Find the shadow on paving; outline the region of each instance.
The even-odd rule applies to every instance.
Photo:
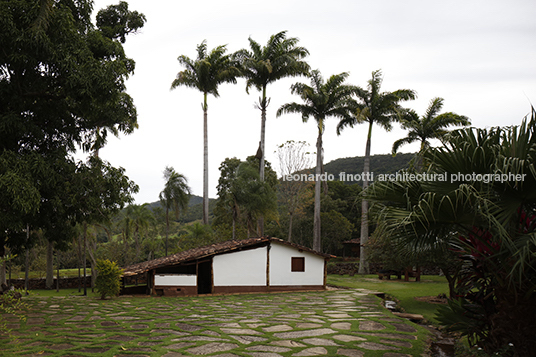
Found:
[[[26,322],[21,322],[10,316],[3,316],[15,340],[0,339],[0,348],[3,356],[216,356],[224,357],[239,356],[269,357],[274,356],[372,356],[395,357],[421,355],[425,349],[426,330],[408,321],[396,317],[380,305],[380,299],[363,289],[314,292],[174,298],[148,298],[124,297],[104,301],[83,297],[53,298],[28,297],[24,301],[31,307]]]

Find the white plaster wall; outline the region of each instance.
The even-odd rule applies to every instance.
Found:
[[[296,248],[272,242],[270,253],[270,285],[275,286],[280,285],[284,286],[293,285],[324,285],[324,258],[320,256],[307,252],[299,252]],[[304,257],[305,267],[305,272],[291,272],[291,257]]]
[[[266,286],[266,280],[267,246],[255,249],[252,249],[214,256],[213,262],[214,286]]]
[[[165,275],[155,275],[155,286],[197,286],[197,279],[196,275],[176,274],[169,274]]]

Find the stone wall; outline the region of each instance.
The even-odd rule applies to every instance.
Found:
[[[338,262],[336,263],[329,263],[327,269],[327,274],[348,275],[354,275],[358,273],[359,267],[359,262]],[[421,267],[421,275],[439,275],[439,268],[435,267]],[[371,274],[376,274],[382,268],[377,264],[370,264],[369,268]]]
[[[60,278],[59,283],[59,288],[62,289],[74,288],[78,288],[79,284],[79,280],[78,276],[73,278]],[[28,280],[29,290],[37,290],[46,289],[46,279],[34,278]],[[9,285],[13,286],[17,289],[24,289],[25,283],[25,279],[9,279]],[[91,286],[91,276],[86,276],[86,286],[89,287]],[[56,279],[54,279],[53,288],[56,289]],[[80,280],[81,285],[83,288],[83,276]]]

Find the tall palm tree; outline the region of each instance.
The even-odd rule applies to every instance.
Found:
[[[187,208],[190,198],[191,190],[185,176],[176,172],[172,167],[167,167],[164,171],[164,177],[166,181],[164,190],[160,193],[159,197],[161,204],[165,209],[166,215],[166,235],[165,254],[168,255],[169,217],[170,211],[174,213],[177,220],[178,220],[181,209],[183,211]]]
[[[226,55],[226,45],[218,46],[208,53],[207,48],[206,41],[203,42],[197,46],[197,58],[193,60],[186,56],[182,55],[178,58],[179,63],[187,68],[178,73],[176,78],[172,83],[171,89],[183,86],[196,88],[203,93],[203,101],[202,106],[203,112],[204,132],[204,160],[203,193],[203,223],[208,224],[209,218],[208,175],[208,124],[207,113],[208,109],[207,100],[208,94],[212,94],[215,98],[219,96],[218,88],[221,83],[231,83],[236,84],[236,78],[241,74],[237,64],[234,60],[232,55]]]
[[[465,116],[449,112],[439,114],[443,106],[443,98],[438,97],[431,100],[428,108],[423,116],[419,117],[415,111],[410,110],[402,117],[400,121],[402,128],[408,130],[407,136],[394,142],[392,149],[392,154],[395,155],[401,146],[415,142],[420,142],[420,149],[417,161],[417,166],[420,166],[421,158],[424,151],[430,147],[430,139],[436,139],[443,140],[445,136],[449,131],[445,128],[452,126],[466,126],[471,124],[470,120]]]
[[[321,188],[320,177],[321,177],[323,149],[322,142],[322,136],[325,124],[324,121],[329,117],[334,117],[344,120],[350,120],[352,110],[356,108],[356,103],[352,98],[352,94],[357,90],[355,86],[347,85],[343,84],[348,76],[346,72],[336,75],[332,75],[325,83],[318,69],[311,72],[311,86],[300,83],[292,84],[291,92],[300,96],[304,104],[295,103],[295,102],[282,105],[277,112],[278,117],[284,113],[301,113],[303,122],[307,122],[311,116],[316,120],[318,127],[318,135],[316,147],[317,153],[315,192],[314,219],[313,249],[320,252],[321,248],[320,196]]]
[[[125,211],[125,215],[129,217],[129,223],[134,237],[135,245],[135,255],[134,259],[136,263],[138,261],[141,250],[141,238],[144,231],[146,232],[150,224],[154,221],[154,217],[152,211],[148,208],[149,204],[147,203],[140,205],[134,204],[127,206]]]
[[[265,175],[264,169],[265,153],[265,141],[266,111],[270,100],[267,96],[266,92],[268,84],[272,83],[282,78],[306,75],[310,69],[309,65],[303,60],[309,53],[304,47],[297,46],[299,38],[286,38],[286,30],[271,36],[266,45],[264,47],[249,37],[250,50],[243,49],[237,52],[237,56],[241,64],[242,76],[246,78],[246,92],[249,93],[249,89],[253,86],[262,93],[259,99],[258,107],[261,111],[261,134],[259,146],[260,155],[259,172],[261,181],[264,181]],[[261,234],[263,234],[263,225],[261,222]]]
[[[367,90],[357,86],[356,95],[358,100],[357,109],[354,116],[349,119],[344,118],[339,123],[337,127],[337,134],[340,134],[344,128],[348,126],[352,127],[365,122],[369,125],[368,130],[364,163],[363,191],[367,188],[369,183],[370,167],[370,155],[372,128],[375,123],[389,132],[392,128],[392,123],[397,120],[406,109],[401,107],[400,102],[404,101],[416,99],[416,92],[408,89],[402,89],[391,92],[380,92],[383,78],[381,70],[372,72],[372,77],[368,82]],[[359,274],[364,274],[368,272],[368,262],[365,247],[369,237],[368,222],[368,200],[362,199],[362,208],[360,241],[361,245],[360,254]]]

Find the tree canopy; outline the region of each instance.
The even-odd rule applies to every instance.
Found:
[[[26,223],[60,234],[50,234],[56,241],[66,235],[71,222],[86,218],[92,214],[88,210],[100,210],[105,204],[110,209],[116,209],[126,202],[137,187],[124,176],[124,172],[101,162],[78,163],[71,157],[78,146],[87,151],[101,146],[103,133],[101,129],[106,128],[114,133],[122,132],[129,133],[137,127],[137,114],[132,99],[126,92],[125,80],[134,72],[134,61],[126,56],[122,44],[125,35],[142,27],[146,18],[141,14],[129,11],[126,2],[99,12],[97,27],[92,23],[91,16],[93,2],[88,0],[70,1],[50,1],[8,0],[0,3],[0,149],[0,167],[2,191],[0,195],[0,245],[3,249],[5,239],[10,236],[9,244],[21,243],[19,239],[14,239]],[[88,202],[92,193],[102,201],[93,206]]]

